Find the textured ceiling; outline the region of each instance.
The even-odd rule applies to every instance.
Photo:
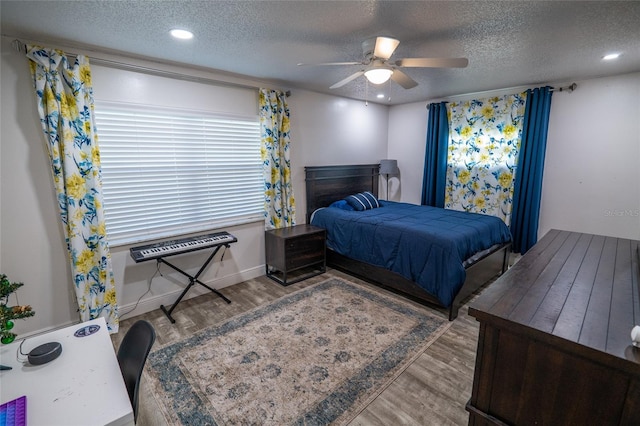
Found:
[[[166,62],[179,63],[239,74],[266,81],[285,89],[301,88],[353,98],[396,104],[439,98],[447,96],[526,85],[569,82],[582,79],[640,71],[640,2],[522,1],[503,2],[483,1],[466,2],[450,1],[174,1],[2,1],[0,5],[1,34],[26,40],[42,41],[138,56]],[[379,86],[367,85],[363,76],[338,89],[329,90],[330,86],[362,68],[358,66],[324,67],[298,67],[298,63],[357,61],[362,59],[362,41],[379,35],[390,36],[401,40],[392,58],[417,57],[467,57],[470,65],[463,69],[434,69],[404,68],[405,72],[420,84],[407,91],[393,82]],[[196,37],[188,42],[171,39],[167,31],[176,27],[192,30]],[[623,53],[619,61],[603,62],[602,55],[613,51]],[[373,98],[379,92],[386,93],[384,102]]]

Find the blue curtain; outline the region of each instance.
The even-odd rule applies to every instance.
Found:
[[[550,86],[531,90],[528,89],[520,152],[515,182],[512,217],[510,226],[513,239],[512,251],[523,254],[531,248],[537,241],[539,214],[548,126],[552,95]]]
[[[443,208],[444,207],[447,163],[447,151],[449,135],[449,128],[446,102],[433,103],[428,106],[429,113],[426,144],[425,165],[424,171],[421,204]]]

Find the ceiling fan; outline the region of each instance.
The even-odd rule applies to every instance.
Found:
[[[403,67],[450,68],[465,68],[468,64],[468,58],[408,58],[392,60],[390,58],[400,42],[396,39],[380,36],[372,39],[365,40],[362,44],[364,59],[358,62],[333,62],[310,64],[298,63],[299,66],[309,65],[326,66],[363,65],[361,70],[332,85],[330,89],[338,88],[363,75],[373,84],[382,84],[391,79],[406,89],[411,89],[419,84],[398,68]]]

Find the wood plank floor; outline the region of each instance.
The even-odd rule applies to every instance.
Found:
[[[468,413],[463,409],[471,394],[478,330],[478,324],[474,318],[468,316],[466,304],[461,309],[458,317],[445,332],[392,383],[351,422],[349,426],[406,425],[467,425]],[[145,319],[152,323],[157,333],[155,348],[178,341],[204,328],[300,289],[331,277],[340,277],[367,285],[367,283],[335,270],[330,269],[327,273],[286,287],[281,286],[266,277],[261,277],[228,287],[220,291],[233,302],[228,304],[214,294],[207,294],[181,302],[172,315],[177,322],[173,325],[159,309],[121,322],[120,333],[111,337],[116,348],[132,323],[139,319]],[[143,374],[139,401],[138,426],[157,426],[166,424],[148,387]],[[445,311],[417,305],[442,317],[447,318]]]

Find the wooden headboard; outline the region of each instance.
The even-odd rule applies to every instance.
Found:
[[[372,192],[377,198],[379,183],[379,164],[369,164],[365,165],[352,165],[318,166],[305,167],[306,193],[307,203],[306,220],[309,224],[311,215],[317,208],[326,207],[333,202],[344,198],[352,194],[367,191]]]

